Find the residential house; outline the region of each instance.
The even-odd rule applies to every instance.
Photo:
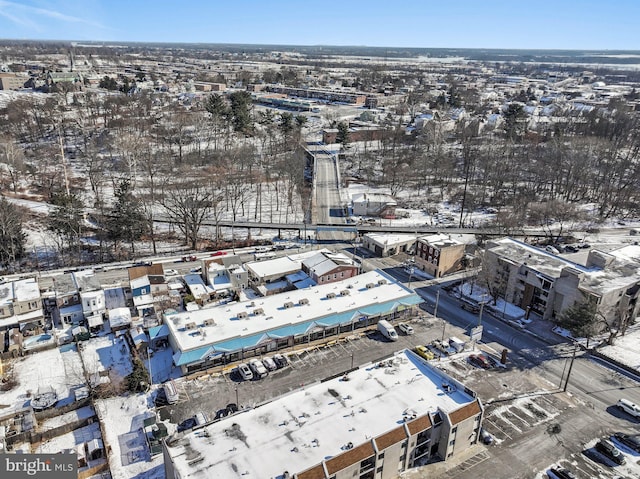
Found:
[[[23,335],[35,334],[40,329],[44,326],[44,316],[41,295],[38,284],[35,278],[26,279],[0,284],[0,330],[7,330],[11,328],[18,328]]]
[[[396,200],[391,196],[387,194],[377,193],[363,193],[352,196],[352,207],[353,215],[358,216],[374,216],[384,218],[395,218],[395,210],[397,206]]]

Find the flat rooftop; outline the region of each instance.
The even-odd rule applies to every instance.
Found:
[[[246,410],[188,433],[183,438],[169,444],[168,450],[182,478],[220,477],[225,479],[248,477],[261,478],[280,477],[285,469],[292,473],[298,473],[344,452],[349,442],[357,446],[425,415],[442,411],[448,414],[472,403],[468,417],[480,411],[480,406],[472,395],[465,391],[463,386],[430,365],[412,352],[405,350],[382,362],[365,366],[348,374],[348,380],[340,377],[305,388],[254,409]]]
[[[232,351],[255,345],[268,334],[272,337],[286,337],[303,333],[318,326],[356,322],[365,316],[391,311],[394,303],[408,305],[419,304],[423,300],[411,290],[379,271],[372,271],[345,280],[246,301],[214,305],[195,311],[166,315],[165,321],[180,350],[185,351],[216,345],[217,351]],[[177,358],[176,365],[185,364]],[[336,297],[327,298],[330,293]],[[349,293],[341,296],[341,292]]]

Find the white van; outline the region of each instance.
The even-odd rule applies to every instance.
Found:
[[[451,337],[449,340],[449,345],[458,353],[463,351],[466,343],[460,339],[456,337]]]
[[[168,404],[174,404],[178,401],[179,397],[178,389],[174,381],[167,381],[163,386],[166,398]]]
[[[378,323],[378,331],[386,338],[392,341],[398,340],[398,335],[395,329],[388,321],[384,320],[380,320]]]

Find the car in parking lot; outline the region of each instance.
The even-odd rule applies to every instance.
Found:
[[[253,374],[254,378],[259,379],[268,376],[268,371],[260,360],[256,359],[249,362],[249,366]]]
[[[606,439],[602,439],[597,442],[594,449],[618,465],[623,465],[626,461],[624,455],[615,446],[612,442]]]
[[[487,369],[491,368],[491,364],[487,357],[482,354],[472,354],[468,357],[468,361],[473,365],[477,367],[479,367],[483,369]]]
[[[410,335],[414,334],[414,330],[413,327],[405,323],[402,323],[398,325],[398,327],[399,331],[406,335]]]
[[[237,369],[238,373],[243,380],[249,381],[253,379],[253,373],[249,367],[246,363],[240,363],[237,367]]]
[[[422,345],[417,345],[414,350],[418,355],[427,360],[431,360],[435,358],[435,356],[426,346]]]
[[[486,429],[482,428],[480,430],[480,438],[483,443],[483,444],[488,445],[493,443],[493,437]]]
[[[288,361],[285,356],[281,354],[277,354],[273,356],[273,360],[278,368],[282,368],[288,365]]]
[[[277,365],[271,357],[263,357],[262,362],[265,367],[268,371],[273,371],[277,369]]]
[[[618,442],[622,444],[635,452],[640,453],[640,435],[631,435],[619,432],[615,432],[612,437]]]
[[[566,469],[562,468],[550,468],[547,474],[549,478],[554,479],[577,479],[575,475],[570,471]]]
[[[447,356],[456,352],[454,348],[452,348],[449,346],[444,344],[440,341],[436,339],[431,342],[431,346],[437,350],[442,356]]]

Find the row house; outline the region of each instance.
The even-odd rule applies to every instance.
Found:
[[[42,299],[38,283],[34,277],[26,279],[5,283],[0,285],[0,330],[8,330],[12,328],[18,328],[24,336],[34,334],[44,326],[44,319]]]

